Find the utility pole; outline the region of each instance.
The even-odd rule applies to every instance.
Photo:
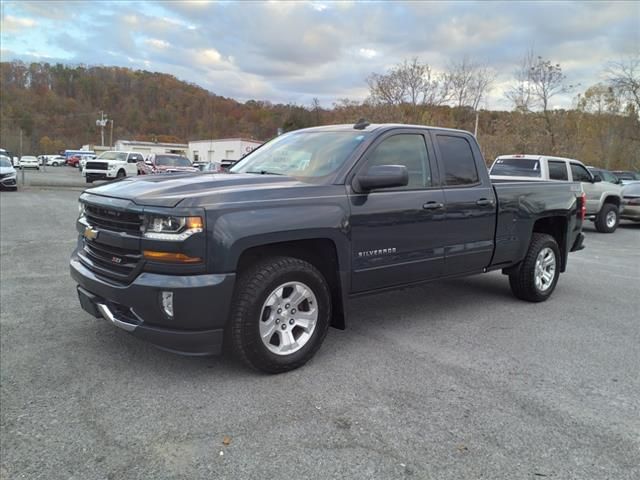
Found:
[[[20,167],[21,173],[22,184],[24,187],[25,183],[25,169],[20,166],[20,159],[22,158],[23,148],[23,131],[21,127],[20,129],[19,144],[19,150],[20,154],[18,162],[18,166]]]
[[[476,111],[475,121],[474,136],[477,140],[478,127],[479,119],[479,113],[480,112]]]
[[[107,118],[103,111],[100,111],[101,118],[97,119],[95,124],[101,128],[101,146],[105,147],[104,146],[104,128],[107,124],[109,120]]]
[[[111,120],[110,121],[111,126],[110,131],[110,148],[113,148],[113,131],[114,123],[113,119]]]

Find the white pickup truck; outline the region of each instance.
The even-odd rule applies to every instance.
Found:
[[[598,175],[594,175],[578,160],[560,157],[537,155],[518,154],[514,155],[503,155],[496,158],[490,170],[490,178],[496,180],[542,180],[580,182],[586,197],[586,216],[595,223],[596,230],[603,233],[613,233],[617,228],[619,221],[622,196],[622,188],[618,185],[605,181]]]
[[[139,174],[138,163],[144,161],[142,154],[138,152],[114,151],[108,151],[103,153],[95,159],[87,161],[81,175],[85,176],[87,183],[91,183],[96,180],[119,179],[128,176],[135,176]]]

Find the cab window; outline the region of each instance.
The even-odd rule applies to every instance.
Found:
[[[564,161],[548,161],[549,177],[552,180],[561,180],[568,181],[568,176],[566,164]]]
[[[585,167],[581,165],[572,163],[570,165],[572,176],[574,182],[591,182],[591,176]]]
[[[366,168],[379,165],[402,165],[407,168],[409,180],[407,185],[397,189],[416,189],[430,187],[432,182],[426,146],[423,136],[419,134],[398,134],[385,139],[375,147],[374,151],[369,155]]]
[[[445,182],[447,186],[473,185],[479,183],[479,177],[471,146],[465,138],[457,136],[445,135],[437,135],[437,141],[441,156],[445,175]]]

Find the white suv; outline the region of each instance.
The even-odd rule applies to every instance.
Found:
[[[491,180],[546,180],[580,182],[586,197],[586,214],[589,219],[593,220],[598,231],[604,233],[613,233],[618,226],[622,194],[622,187],[605,181],[598,175],[594,175],[578,160],[560,157],[518,154],[497,156],[490,170]]]
[[[103,153],[95,159],[87,161],[81,175],[85,176],[87,184],[97,180],[117,179],[129,176],[135,176],[139,174],[138,163],[144,161],[143,155],[137,152],[113,151],[108,151]]]

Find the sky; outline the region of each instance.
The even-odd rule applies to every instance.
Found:
[[[569,108],[576,93],[604,79],[606,64],[640,51],[640,1],[437,2],[433,1],[394,2],[268,1],[263,2],[193,1],[24,1],[2,0],[0,52],[1,61],[14,60],[127,67],[168,73],[221,95],[243,101],[252,99],[308,105],[317,97],[325,108],[339,99],[365,100],[368,92],[366,78],[373,72],[382,73],[402,60],[417,57],[438,73],[465,57],[488,65],[496,74],[494,85],[482,108],[507,109],[510,103],[504,96],[519,62],[528,50],[561,65],[569,84],[580,84],[573,93],[553,98],[553,108]]]

